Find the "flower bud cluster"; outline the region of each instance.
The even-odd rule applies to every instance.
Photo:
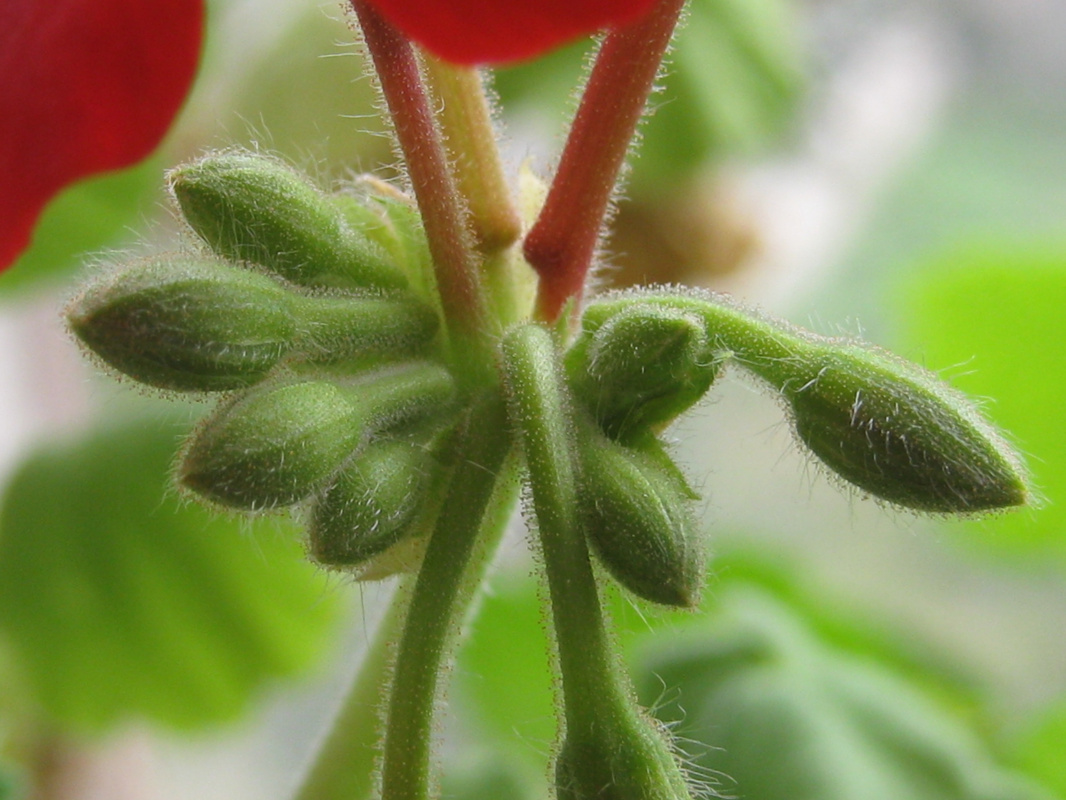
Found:
[[[872,496],[903,507],[924,512],[963,514],[1025,505],[1031,498],[1027,475],[1019,457],[969,399],[949,387],[928,371],[864,343],[820,336],[769,318],[712,293],[640,292],[609,296],[589,307],[584,317],[585,328],[606,327],[616,318],[638,304],[656,308],[662,313],[699,318],[709,347],[704,356],[711,364],[732,363],[762,379],[784,401],[799,442],[841,478]]]
[[[633,593],[651,602],[690,608],[698,604],[704,571],[705,550],[692,509],[697,497],[655,433],[705,395],[720,367],[700,316],[659,305],[642,304],[635,299],[604,318],[585,314],[583,329],[564,358],[570,389],[581,408],[578,414],[579,506],[583,527],[594,552],[611,575]]]
[[[209,157],[171,172],[170,185],[182,215],[204,246],[200,253],[181,253],[127,265],[87,287],[68,309],[69,325],[80,340],[107,365],[143,384],[168,391],[221,394],[219,405],[186,442],[176,473],[180,485],[216,505],[255,512],[309,501],[311,555],[322,564],[354,568],[420,529],[418,517],[442,472],[436,453],[457,410],[455,380],[442,362],[434,301],[411,288],[423,285],[417,253],[425,246],[412,214],[395,213],[396,197],[354,197],[325,195],[299,174],[273,159],[248,153],[228,153]]]

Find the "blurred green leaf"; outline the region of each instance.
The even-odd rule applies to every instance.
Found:
[[[504,574],[494,576],[490,592],[484,597],[472,630],[459,654],[457,691],[474,701],[477,710],[471,715],[487,726],[498,746],[542,765],[556,740],[556,715],[554,709],[553,669],[549,669],[549,646],[535,579]]]
[[[945,370],[944,377],[963,391],[989,400],[984,409],[1027,457],[1036,488],[1048,501],[1043,508],[990,518],[964,527],[966,535],[1008,549],[1066,555],[1066,426],[1061,425],[1062,399],[1066,394],[1066,360],[1063,356],[1062,314],[1066,304],[1066,247],[982,243],[947,255],[929,264],[903,288],[901,304],[902,323],[910,357],[919,357],[928,367]]]
[[[138,228],[162,194],[162,161],[158,158],[151,158],[134,167],[85,180],[62,192],[47,208],[36,228],[31,246],[0,281],[0,292],[10,292],[44,280],[60,280],[81,266],[82,255],[120,244]]]
[[[994,762],[970,731],[898,677],[875,663],[827,648],[783,605],[750,587],[730,590],[711,623],[682,637],[654,644],[655,653],[637,679],[642,701],[654,705],[657,715],[673,727],[697,777],[750,800],[1048,800],[1051,795]]]
[[[13,772],[8,769],[6,764],[0,764],[0,800],[17,800],[24,796],[23,783]]]
[[[1043,713],[1034,725],[1015,742],[1013,749],[1015,765],[1027,774],[1040,781],[1062,798],[1066,798],[1066,698]]]
[[[826,596],[823,587],[811,583],[786,559],[774,553],[735,548],[718,552],[712,562],[705,600],[698,611],[683,613],[635,600],[611,580],[604,580],[604,604],[620,647],[631,659],[647,648],[670,642],[674,636],[706,631],[707,620],[719,613],[719,607],[738,589],[763,592],[802,617],[823,643],[894,670],[963,719],[980,720],[982,704],[975,677],[933,645],[860,611],[853,602]],[[462,694],[476,705],[476,713],[496,742],[542,768],[556,736],[552,677],[546,670],[550,644],[544,629],[544,616],[537,581],[525,572],[495,575],[491,592],[484,599],[472,631],[459,656],[458,683]]]
[[[516,764],[497,750],[481,750],[477,748],[465,748],[460,758],[449,760],[448,768],[442,777],[442,796],[454,800],[536,800],[545,796],[537,784],[543,784],[543,780],[530,779],[529,769]]]
[[[802,57],[790,0],[693,0],[672,52],[670,67],[661,83],[662,91],[650,100],[656,111],[645,125],[629,181],[634,192],[656,189],[685,177],[708,160],[730,153],[750,151],[781,130],[795,104],[803,81]],[[589,48],[579,43],[528,65],[497,71],[496,86],[506,104],[524,105],[560,117],[573,103],[571,98],[581,72],[580,66]]]
[[[237,717],[267,681],[300,672],[321,653],[337,613],[337,595],[327,590],[321,576],[301,559],[296,536],[281,523],[252,534],[247,522],[214,516],[175,497],[168,475],[182,429],[172,424],[141,418],[120,428],[101,429],[79,442],[42,449],[24,463],[8,487],[0,515],[0,626],[40,704],[63,725],[96,732],[129,717],[142,716],[176,728],[191,728]]]

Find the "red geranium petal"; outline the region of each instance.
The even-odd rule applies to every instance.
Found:
[[[409,37],[443,59],[460,64],[504,63],[531,58],[579,36],[631,22],[650,10],[656,0],[368,0],[389,20]]]
[[[88,175],[131,165],[147,156],[165,135],[189,90],[196,71],[203,37],[204,0],[0,0],[0,269],[9,266],[28,245],[35,222],[48,201],[65,186]]]

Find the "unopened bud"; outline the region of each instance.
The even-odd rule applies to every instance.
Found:
[[[372,444],[339,472],[333,484],[315,503],[308,530],[311,556],[320,564],[338,567],[359,567],[414,532],[426,499],[434,468],[434,458],[421,443],[384,440]]]
[[[635,303],[622,309],[596,328],[590,319],[581,337],[567,355],[566,364],[574,394],[596,418],[605,432],[615,440],[640,436],[651,428],[667,424],[703,397],[715,378],[719,364],[710,348],[702,319],[681,309]]]
[[[203,240],[221,257],[258,264],[297,284],[311,286],[399,288],[407,284],[402,273],[364,233],[351,227],[343,210],[296,171],[274,159],[249,153],[228,153],[210,156],[170,172],[170,185],[186,220]]]
[[[160,388],[183,391],[216,391],[240,388],[258,382],[289,350],[296,331],[293,296],[267,277],[211,261],[182,258],[141,264],[112,276],[88,288],[66,311],[70,326],[79,339],[109,365],[140,382]]]
[[[852,344],[798,341],[791,359],[754,362],[748,366],[779,388],[789,403],[797,435],[826,465],[850,483],[880,498],[918,511],[962,513],[1024,505],[1031,500],[1025,470],[1012,450],[969,400],[924,370],[881,351]]]
[[[612,295],[587,307],[582,324],[601,325],[637,301],[701,317],[719,358],[730,360],[764,379],[788,401],[798,438],[833,471],[851,483],[879,498],[916,510],[941,513],[967,513],[1019,506],[1032,501],[1027,475],[1019,457],[966,397],[950,388],[930,372],[880,350],[852,342],[825,338],[766,316],[722,296],[693,292],[626,292]]]
[[[180,484],[221,505],[254,510],[293,504],[316,492],[361,445],[364,436],[445,413],[450,409],[455,389],[449,373],[443,368],[429,363],[414,363],[348,377],[341,382],[307,381],[260,387],[220,409],[192,436],[179,470]]]
[[[288,505],[307,497],[327,479],[359,445],[364,431],[364,418],[349,396],[334,384],[322,381],[310,381],[261,388],[222,408],[194,433],[178,471],[180,484],[202,496],[223,505],[252,511]]]
[[[613,577],[629,590],[647,600],[671,606],[690,607],[698,604],[703,582],[705,553],[690,507],[695,496],[676,467],[654,438],[649,436],[638,449],[614,441],[597,432],[587,432],[580,440],[581,477],[579,501],[583,526],[596,554]]]

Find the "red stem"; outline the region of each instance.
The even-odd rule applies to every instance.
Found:
[[[601,230],[618,177],[685,0],[661,0],[647,16],[608,35],[598,53],[545,204],[524,243],[525,257],[541,276],[538,316],[549,321],[555,320],[570,297],[579,299],[599,241]]]
[[[375,67],[423,220],[444,310],[450,330],[478,337],[485,331],[485,307],[479,283],[473,240],[466,224],[466,209],[453,177],[413,49],[409,42],[365,0],[351,0]]]

